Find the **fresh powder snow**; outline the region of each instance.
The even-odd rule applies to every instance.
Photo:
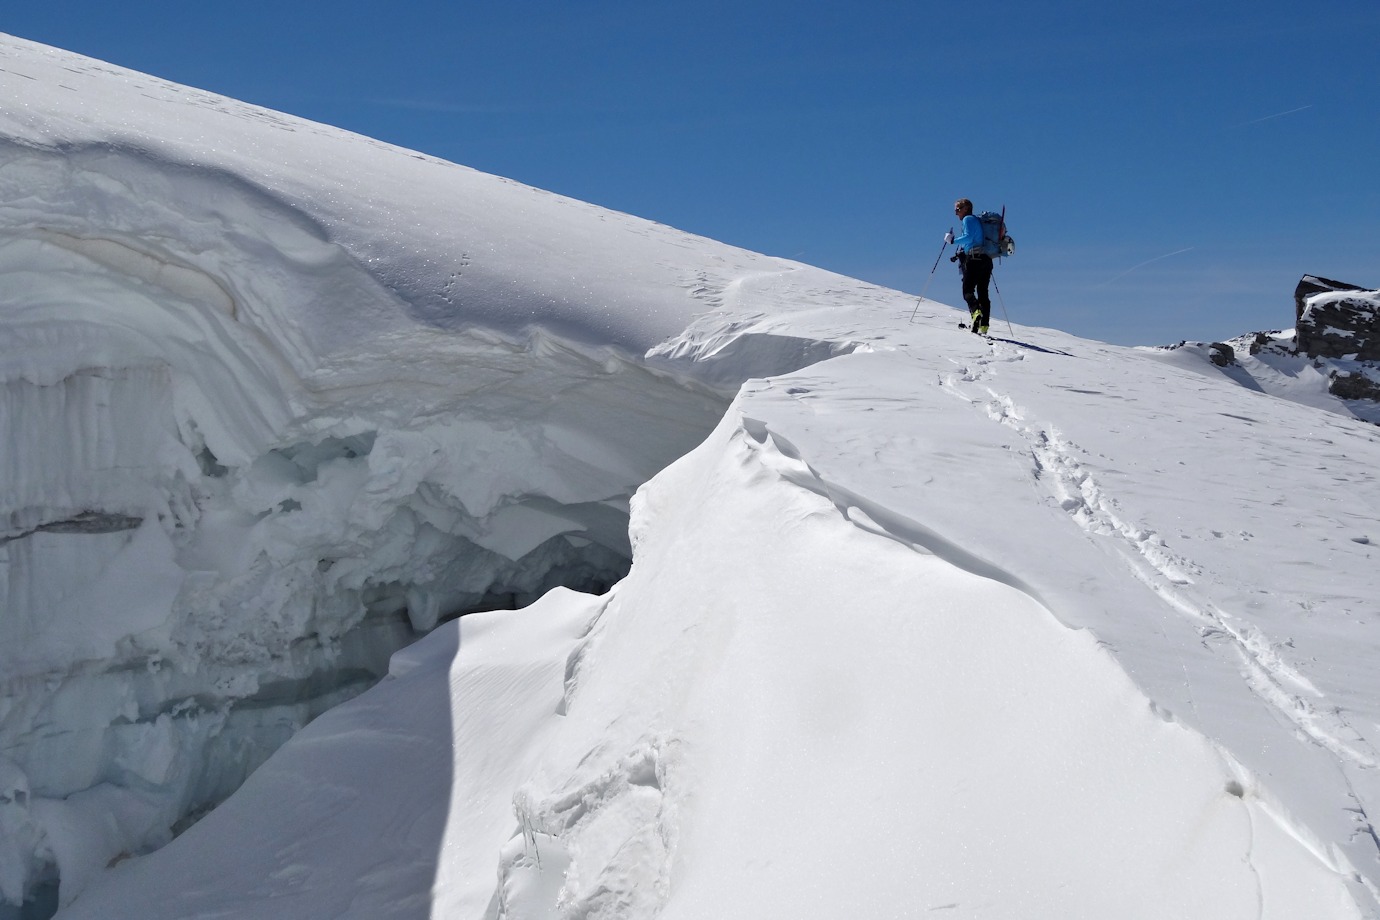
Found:
[[[960,310],[556,196],[382,143],[0,35],[0,428],[5,436],[0,474],[0,918],[598,918],[809,917],[1082,918],[1380,918],[1380,685],[1373,664],[1380,634],[1380,415],[1371,401],[1330,395],[1328,374],[1373,369],[1296,355],[1285,331],[1243,337],[1226,363],[1218,345],[1122,348],[996,318],[990,341],[959,329]]]

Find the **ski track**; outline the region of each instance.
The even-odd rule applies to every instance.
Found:
[[[1279,647],[1258,629],[1204,598],[1198,581],[1212,578],[1198,563],[1175,552],[1156,531],[1125,519],[1116,501],[1079,462],[1080,447],[1062,436],[1054,425],[1029,421],[1027,412],[992,385],[1000,364],[1026,360],[1023,352],[991,341],[989,355],[951,373],[938,375],[938,386],[1018,434],[1029,450],[1032,481],[1083,530],[1092,543],[1112,555],[1184,621],[1193,624],[1205,648],[1229,647],[1239,658],[1238,670],[1248,690],[1291,725],[1300,741],[1316,744],[1338,760],[1355,826],[1352,840],[1368,836],[1380,853],[1380,838],[1347,769],[1375,770],[1378,754],[1335,708],[1321,709],[1306,697],[1325,700],[1327,696],[1280,656]],[[742,416],[743,432],[762,464],[792,484],[827,498],[844,518],[858,528],[943,559],[963,570],[1004,583],[1030,596],[1058,618],[1055,607],[1016,573],[1000,568],[920,523],[879,505],[824,477],[794,444],[760,420]],[[1327,866],[1358,881],[1380,901],[1380,890],[1364,875],[1341,863],[1288,815],[1259,799],[1262,812]],[[1256,847],[1257,829],[1252,821],[1250,851]],[[1225,760],[1235,763],[1230,751],[1223,750]]]
[[[1054,425],[1031,421],[1014,400],[991,386],[999,364],[1025,360],[1025,354],[994,342],[988,356],[940,378],[940,387],[986,413],[987,417],[1019,434],[1027,445],[1033,464],[1032,477],[1091,538],[1103,538],[1098,545],[1111,548],[1137,579],[1173,609],[1197,625],[1202,642],[1224,642],[1240,656],[1242,676],[1251,690],[1296,726],[1308,738],[1351,765],[1370,770],[1380,765],[1377,754],[1337,710],[1320,708],[1306,697],[1323,699],[1325,695],[1280,656],[1277,645],[1257,629],[1207,600],[1195,601],[1188,592],[1204,574],[1201,566],[1172,550],[1157,532],[1122,518],[1117,503],[1082,466],[1077,457],[1078,446],[1064,438]],[[972,395],[965,386],[982,388],[982,395]]]

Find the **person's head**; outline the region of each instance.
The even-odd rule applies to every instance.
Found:
[[[973,206],[971,200],[964,198],[960,198],[955,203],[955,214],[961,218],[965,217],[973,213]]]

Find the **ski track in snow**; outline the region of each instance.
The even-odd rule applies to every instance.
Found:
[[[1078,446],[1064,438],[1055,425],[1031,420],[1022,408],[992,385],[1000,364],[1025,360],[1024,352],[993,342],[989,355],[940,378],[940,387],[984,412],[987,417],[1019,434],[1027,445],[1033,464],[1032,477],[1077,524],[1102,547],[1110,547],[1137,579],[1169,606],[1197,626],[1202,642],[1226,642],[1240,657],[1242,675],[1251,690],[1295,725],[1302,734],[1349,764],[1368,770],[1380,766],[1380,757],[1336,709],[1321,708],[1307,698],[1322,699],[1325,695],[1285,660],[1268,636],[1209,601],[1191,598],[1189,588],[1198,588],[1203,568],[1169,548],[1164,539],[1153,530],[1122,518],[1116,500],[1105,491],[1077,459]],[[982,393],[974,396],[965,386],[981,388]]]
[[[1181,615],[1197,624],[1202,640],[1225,639],[1238,651],[1247,687],[1296,726],[1302,739],[1311,740],[1348,764],[1367,770],[1376,766],[1374,756],[1343,741],[1348,735],[1366,744],[1337,713],[1323,713],[1284,686],[1287,682],[1316,697],[1324,696],[1309,681],[1281,659],[1270,642],[1255,628],[1233,626],[1231,615],[1210,604],[1197,606],[1178,587],[1195,583],[1187,573],[1201,574],[1201,567],[1171,552],[1154,532],[1125,522],[1116,512],[1116,504],[1078,463],[1075,445],[1060,437],[1053,427],[1027,424],[1015,402],[985,385],[991,371],[966,369],[939,381],[948,391],[986,412],[988,417],[1018,432],[1031,446],[1032,478],[1050,493],[1090,537],[1112,537],[1113,549],[1138,579]],[[939,558],[974,575],[989,578],[1027,594],[1061,623],[1057,610],[1016,573],[1000,568],[920,523],[866,499],[824,476],[795,444],[762,421],[745,415],[741,419],[742,429],[760,464],[787,482],[825,498],[855,527]],[[1288,837],[1337,874],[1351,877],[1380,901],[1380,890],[1322,845],[1294,817],[1265,798],[1253,798],[1252,804]],[[1254,879],[1258,915],[1265,916],[1267,882],[1254,858],[1262,834],[1251,809],[1247,809],[1248,837],[1244,858]],[[1369,836],[1380,852],[1380,843],[1362,798],[1343,771],[1356,836]],[[960,387],[961,382],[982,383],[986,396],[970,397]],[[1245,796],[1240,783],[1229,783],[1226,792],[1241,799]],[[1218,748],[1229,765],[1237,762],[1228,750]],[[1146,701],[1153,711],[1161,711],[1152,698]],[[1023,360],[1020,354],[1004,360]]]

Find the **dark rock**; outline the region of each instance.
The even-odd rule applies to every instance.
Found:
[[[1380,295],[1353,286],[1305,275],[1296,289],[1296,303],[1299,307],[1296,329],[1296,343],[1299,351],[1315,358],[1353,358],[1364,361],[1380,361]],[[1357,292],[1355,296],[1337,296],[1350,291]]]
[[[1314,294],[1350,291],[1361,291],[1366,289],[1343,282],[1311,275],[1304,275],[1296,287],[1294,294],[1296,309],[1296,325],[1301,319],[1306,306],[1307,299]]]
[[[1342,399],[1367,399],[1380,401],[1380,384],[1361,373],[1346,373],[1334,372],[1329,379],[1329,392]]]
[[[1227,367],[1236,363],[1234,349],[1226,343],[1216,342],[1209,345],[1211,352],[1209,356],[1212,363],[1219,367]]]

